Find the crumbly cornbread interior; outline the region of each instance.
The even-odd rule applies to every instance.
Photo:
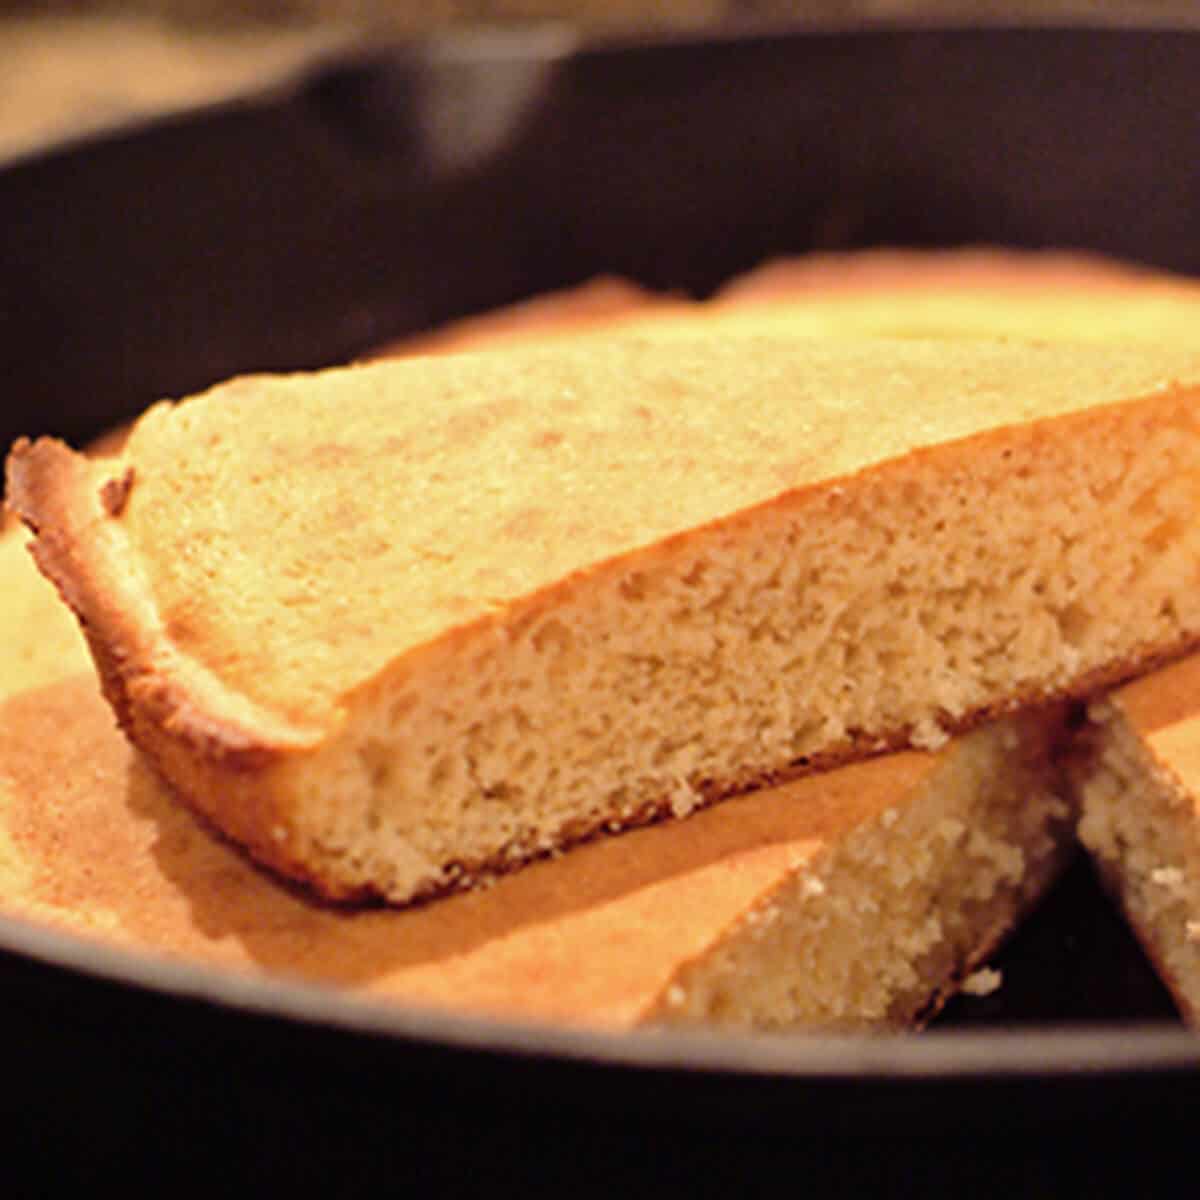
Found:
[[[548,341],[583,342],[632,334],[658,340],[684,340],[699,335],[724,337],[903,338],[957,340],[1001,337],[1039,341],[1200,345],[1200,282],[1193,278],[1148,269],[1081,252],[1021,252],[984,246],[936,252],[894,249],[805,255],[772,260],[731,280],[707,300],[698,302],[676,295],[648,292],[622,280],[602,276],[576,287],[449,323],[425,334],[401,339],[380,349],[379,355],[429,354]]]

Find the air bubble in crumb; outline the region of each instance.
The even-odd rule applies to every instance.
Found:
[[[1179,893],[1185,883],[1184,875],[1181,869],[1177,867],[1165,866],[1154,869],[1151,873],[1151,880],[1168,891],[1175,894]]]
[[[688,815],[699,805],[700,797],[685,781],[679,781],[674,789],[670,798],[670,809],[675,818],[682,818]]]
[[[979,997],[990,995],[998,990],[1002,983],[1002,972],[993,968],[982,968],[972,973],[963,980],[961,989],[964,994]]]
[[[915,725],[910,734],[910,743],[914,748],[930,751],[938,750],[945,746],[949,740],[949,735],[936,720],[926,719]]]

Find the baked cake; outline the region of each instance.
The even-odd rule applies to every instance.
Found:
[[[1200,533],[1193,522],[1200,453],[1195,411],[1200,359],[1194,352],[984,343],[732,341],[664,345],[618,340],[577,349],[419,359],[292,377],[243,379],[144,416],[119,461],[99,467],[51,440],[17,446],[10,463],[10,497],[34,530],[37,559],[79,615],[122,725],[184,797],[259,858],[337,898],[379,893],[396,903],[455,887],[596,833],[676,813],[797,772],[907,745],[938,747],[950,733],[1030,702],[1093,691],[1195,644],[1200,633]]]

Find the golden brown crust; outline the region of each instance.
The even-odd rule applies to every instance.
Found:
[[[270,720],[254,730],[223,712],[211,689],[172,655],[156,634],[159,622],[144,593],[130,585],[126,564],[114,562],[114,528],[132,484],[133,471],[105,464],[97,471],[91,462],[54,439],[20,440],[14,446],[8,460],[7,490],[10,502],[35,535],[29,547],[39,567],[78,619],[97,669],[101,688],[124,732],[201,813],[218,820],[227,834],[246,843],[263,862],[287,873],[304,877],[311,873],[305,864],[283,855],[271,832],[277,820],[269,805],[261,802],[230,809],[213,797],[208,775],[260,778],[288,747],[263,735],[278,723]],[[125,494],[116,514],[105,504],[113,486]]]
[[[125,727],[132,724],[135,706],[154,726],[168,730],[181,745],[234,771],[258,769],[270,760],[280,742],[262,736],[278,723],[258,712],[253,730],[219,709],[220,689],[209,691],[209,683],[172,655],[146,591],[130,576],[131,563],[123,553],[119,520],[133,485],[133,467],[93,463],[58,440],[18,440],[8,458],[8,500],[35,535],[29,547],[40,569],[55,585],[66,604],[76,614],[100,666],[102,681]]]

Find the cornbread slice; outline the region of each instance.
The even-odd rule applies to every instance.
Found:
[[[52,440],[18,444],[9,462],[10,499],[36,532],[34,554],[80,617],[119,720],[184,797],[264,861],[337,897],[377,893],[397,902],[444,890],[603,830],[671,814],[798,771],[904,745],[939,745],[950,731],[1041,698],[1087,692],[1197,643],[1200,632],[1197,389],[1200,355],[1172,351],[906,341],[803,343],[740,340],[669,346],[617,341],[584,349],[416,359],[303,376],[243,379],[183,403],[157,405],[138,423],[120,460],[97,466]]]
[[[94,680],[71,659],[59,679],[0,701],[0,911],[141,954],[175,958],[223,971],[298,978],[401,1006],[618,1031],[648,1025],[871,1029],[919,1026],[1041,893],[1071,849],[1069,808],[1046,753],[1059,732],[1058,713],[1002,719],[932,752],[907,752],[869,760],[713,806],[687,821],[663,823],[588,844],[478,889],[426,905],[359,909],[315,903],[298,889],[285,888],[176,802],[116,728]],[[69,619],[47,604],[47,619]]]
[[[1082,752],[1071,755],[1070,772],[1082,808],[1078,834],[1100,876],[1121,907],[1188,1023],[1200,1027],[1200,656],[1192,656],[1125,685],[1089,707],[1091,720]]]

